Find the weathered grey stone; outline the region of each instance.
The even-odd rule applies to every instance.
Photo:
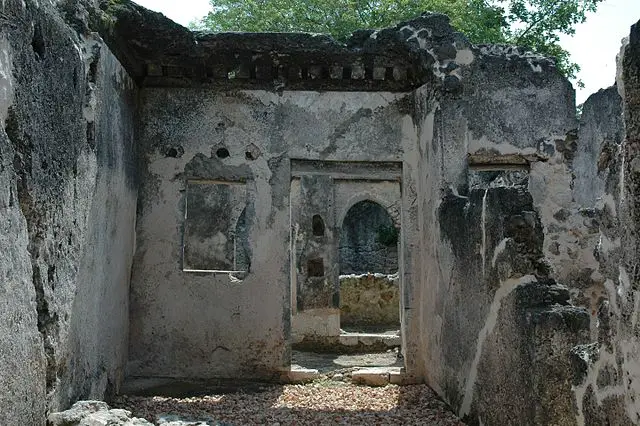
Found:
[[[578,345],[572,348],[570,352],[573,369],[573,384],[577,386],[583,383],[589,372],[590,367],[599,359],[599,349],[597,344],[591,343],[589,344]]]
[[[587,424],[618,424],[625,425],[635,423],[640,415],[637,399],[640,389],[640,365],[636,311],[639,294],[638,255],[640,247],[637,230],[639,226],[637,157],[640,132],[640,21],[631,27],[630,37],[624,41],[618,61],[617,92],[621,97],[624,125],[618,146],[604,146],[598,167],[598,171],[604,181],[602,192],[597,215],[600,227],[600,240],[597,247],[597,258],[604,280],[605,291],[597,309],[598,329],[593,338],[599,350],[598,362],[588,369],[582,383],[575,392],[580,411],[580,419]],[[607,104],[599,106],[604,111],[597,126],[603,130],[598,135],[621,128],[619,117],[609,117]],[[616,100],[614,104],[618,108],[616,94],[608,94]]]
[[[352,206],[343,220],[340,232],[340,243],[339,250],[341,275],[371,273],[393,274],[398,271],[398,254],[399,220],[394,221],[386,208],[373,201],[364,200]]]
[[[400,289],[397,275],[369,274],[362,275],[340,275],[340,323],[342,327],[349,326],[384,326],[399,327],[400,322],[399,313]]]
[[[119,409],[110,409],[106,403],[99,401],[78,401],[67,411],[49,414],[47,424],[49,426],[152,426],[153,424],[144,419],[132,417],[130,411]]]
[[[584,206],[595,206],[598,197],[604,194],[607,175],[610,163],[619,155],[620,146],[624,137],[624,126],[622,114],[622,100],[617,91],[617,87],[610,87],[591,95],[583,105],[579,131],[577,148],[573,165],[575,175],[574,182],[574,192],[577,202]]]
[[[278,379],[289,366],[293,316],[307,311],[335,309],[340,304],[339,237],[350,207],[368,199],[388,209],[397,237],[398,300],[406,378],[426,381],[473,424],[557,424],[638,418],[634,399],[640,388],[635,307],[638,295],[637,178],[639,34],[635,26],[624,53],[621,77],[627,140],[620,142],[616,95],[609,89],[588,103],[578,132],[571,86],[549,60],[509,46],[473,46],[439,14],[427,14],[389,29],[357,32],[344,46],[327,37],[307,34],[196,34],[129,1],[100,2],[67,0],[55,3],[7,0],[0,21],[0,217],[9,226],[0,231],[0,274],[7,278],[0,300],[0,342],[5,349],[0,355],[0,411],[16,424],[43,424],[46,410],[57,411],[82,398],[106,398],[117,392],[125,373],[141,377]],[[597,363],[572,365],[572,349],[596,340],[600,345]],[[372,346],[373,338],[359,336],[352,347]],[[189,191],[194,184],[215,191]],[[629,395],[612,394],[625,385]]]
[[[291,366],[291,368],[285,372],[284,376],[284,380],[290,383],[302,383],[309,382],[316,379],[320,377],[319,371],[317,369],[313,369],[305,368],[297,366]]]
[[[387,386],[390,382],[390,369],[383,367],[379,367],[375,368],[371,368],[356,370],[352,372],[352,380],[354,383],[367,385],[370,386]]]
[[[0,261],[3,278],[2,315],[9,315],[0,325],[0,342],[5,349],[0,355],[0,382],[5,390],[0,397],[0,411],[8,424],[44,424],[46,408],[56,410],[82,397],[102,398],[115,392],[123,376],[127,328],[128,284],[133,244],[136,186],[132,165],[134,159],[133,136],[136,87],[98,36],[77,32],[70,28],[52,3],[9,1],[4,4],[0,27],[0,79],[4,94],[0,100],[2,128],[0,132],[0,178],[4,189],[0,211],[2,222],[12,226],[0,232],[1,250],[9,254]]]
[[[571,384],[570,351],[574,344],[588,341],[589,317],[585,311],[557,304],[559,287],[541,283],[530,283],[518,285],[511,294],[502,300],[493,331],[486,339],[483,352],[479,360],[474,401],[463,400],[463,408],[467,408],[486,424],[576,424]],[[506,400],[510,401],[510,407],[499,408],[491,405]],[[504,347],[514,348],[508,353],[501,352]]]
[[[296,310],[301,311],[318,308],[337,308],[338,293],[339,289],[337,282],[338,269],[335,265],[337,256],[334,249],[338,233],[336,227],[334,210],[335,206],[332,176],[318,175],[300,176],[300,180],[292,184],[291,197],[292,221],[292,229],[296,242],[295,246],[296,296]]]
[[[89,415],[102,411],[109,411],[109,405],[102,401],[77,401],[70,409],[63,412],[53,413],[48,416],[48,422],[53,426],[59,426],[71,423],[77,424]]]

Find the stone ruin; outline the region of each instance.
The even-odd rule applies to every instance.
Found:
[[[388,29],[356,32],[345,45],[315,34],[197,34],[129,1],[57,0],[4,0],[0,12],[0,272],[0,424],[44,425],[47,413],[64,410],[80,399],[111,399],[127,378],[143,378],[280,380],[290,367],[293,336],[299,324],[315,310],[330,325],[340,305],[340,266],[349,251],[342,229],[348,211],[359,202],[374,202],[386,209],[395,230],[397,286],[405,382],[427,382],[469,424],[633,424],[640,421],[640,267],[640,39],[640,23],[635,25],[621,52],[616,86],[591,96],[577,119],[573,89],[550,60],[511,46],[474,46],[441,15],[430,13]]]

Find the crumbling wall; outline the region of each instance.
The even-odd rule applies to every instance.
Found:
[[[547,241],[544,205],[551,204],[553,194],[570,192],[571,173],[562,163],[557,166],[558,180],[543,180],[547,171],[563,160],[545,148],[570,140],[577,129],[571,85],[555,69],[551,62],[513,47],[489,46],[468,47],[456,41],[449,60],[438,59],[441,68],[454,74],[444,78],[435,94],[423,88],[416,92],[420,147],[423,152],[417,188],[418,202],[407,211],[418,216],[421,224],[420,238],[417,242],[419,256],[411,255],[412,261],[421,263],[420,278],[413,282],[419,289],[424,371],[427,381],[471,424],[528,424],[571,423],[576,420],[571,388],[570,351],[574,345],[588,341],[589,317],[585,310],[572,306],[567,289],[554,283],[555,272],[545,259],[544,248]]]
[[[129,374],[137,376],[273,378],[289,365],[291,306],[292,290],[305,290],[298,286],[290,289],[291,274],[306,276],[309,264],[294,257],[295,265],[290,269],[289,238],[301,245],[297,233],[312,238],[317,255],[325,255],[319,250],[333,232],[335,222],[330,185],[334,172],[348,180],[349,161],[359,161],[373,169],[377,162],[398,162],[403,149],[410,150],[416,136],[405,106],[405,95],[385,93],[343,93],[242,91],[238,92],[214,92],[191,89],[148,88],[144,90],[141,168],[144,172],[139,206],[137,251],[132,280],[131,336]],[[245,274],[183,270],[181,230],[189,220],[189,207],[184,202],[191,183],[246,186],[247,226],[250,245],[251,269]],[[291,202],[295,179],[315,174],[323,178],[321,197],[306,206]],[[324,236],[313,236],[313,214],[322,214],[325,225]],[[326,308],[330,308],[335,290],[330,287],[317,293]],[[312,188],[295,196],[314,196],[314,179],[307,179]],[[324,263],[326,276],[334,269],[337,284],[337,264]],[[302,304],[310,306],[313,301],[309,294]],[[246,157],[251,148],[253,160]],[[298,254],[294,243],[291,251]]]
[[[591,96],[584,104],[577,133],[572,131],[564,138],[559,138],[544,146],[550,160],[536,165],[536,177],[531,187],[545,230],[544,254],[556,279],[570,289],[574,304],[584,307],[591,314],[591,334],[594,339],[597,332],[597,314],[602,298],[606,297],[605,282],[597,257],[596,248],[600,243],[599,219],[596,208],[612,201],[605,193],[605,188],[612,184],[608,171],[609,163],[618,153],[622,137],[621,102],[615,88],[609,88]]]
[[[398,255],[397,250],[400,222],[394,220],[383,206],[372,201],[365,200],[352,206],[343,220],[340,230],[340,245],[339,249],[340,265],[340,274],[352,274],[373,273],[392,274],[398,271]]]
[[[624,94],[628,127],[619,195],[602,198],[600,259],[589,254],[596,234],[588,194],[614,183],[606,174],[591,187],[571,187],[581,176],[575,164],[593,164],[596,150],[577,148],[573,89],[548,60],[508,46],[473,46],[440,15],[430,14],[385,30],[359,32],[345,47],[324,37],[304,35],[196,35],[127,1],[104,3],[115,15],[102,19],[105,37],[132,75],[146,86],[141,105],[140,159],[135,158],[133,144],[137,89],[108,48],[90,30],[91,5],[72,1],[58,3],[74,29],[67,26],[52,5],[7,0],[0,16],[0,116],[2,120],[0,218],[13,225],[0,233],[3,251],[0,269],[9,280],[0,314],[10,328],[0,334],[7,349],[0,358],[0,381],[9,391],[0,394],[0,412],[9,413],[9,423],[41,424],[46,407],[58,409],[77,398],[107,396],[118,389],[126,352],[128,275],[135,234],[137,240],[132,278],[127,373],[132,376],[275,378],[289,365],[292,301],[298,301],[298,277],[320,269],[320,262],[289,265],[302,227],[313,232],[313,214],[325,214],[325,237],[347,214],[337,209],[381,194],[394,199],[401,228],[399,247],[400,314],[407,379],[428,381],[469,423],[572,424],[580,420],[570,385],[579,383],[569,366],[571,352],[590,361],[589,315],[570,301],[585,296],[602,273],[611,303],[600,305],[598,335],[607,355],[577,391],[585,419],[600,416],[597,406],[623,407],[634,418],[633,395],[621,397],[623,371],[627,388],[637,387],[634,332],[636,242],[615,226],[635,232],[634,195],[637,83],[637,30],[625,55]],[[293,211],[292,180],[317,176],[322,188],[334,188],[299,216]],[[336,307],[337,282],[327,282],[319,291],[325,304]],[[140,167],[141,187],[135,216],[136,183],[132,165]],[[202,60],[223,47],[222,64]],[[283,45],[284,55],[273,55],[273,43]],[[29,368],[15,362],[22,353]],[[312,248],[323,255],[320,238]]]
[[[574,175],[573,182],[574,202],[586,208],[594,208],[598,202],[602,202],[602,198],[607,190],[607,179],[609,166],[618,157],[621,144],[624,138],[623,105],[616,85],[606,89],[602,89],[592,95],[584,102],[581,112],[577,143],[575,145],[575,153],[572,157],[572,167]]]
[[[29,238],[26,221],[18,203],[16,179],[13,167],[14,149],[7,133],[7,119],[8,109],[14,100],[15,80],[13,74],[13,59],[14,53],[8,35],[4,30],[7,23],[3,23],[3,31],[0,37],[0,84],[2,88],[0,98],[2,130],[0,134],[0,156],[2,160],[0,170],[0,221],[4,224],[0,236],[0,246],[4,254],[0,258],[0,272],[3,277],[0,296],[0,344],[3,348],[0,358],[0,383],[4,389],[0,396],[0,409],[4,421],[26,424],[43,424],[46,410],[45,389],[45,371],[46,365],[41,337],[38,331],[38,317],[36,307],[36,292],[32,280],[32,267],[28,249]]]
[[[598,165],[598,178],[603,188],[600,202],[597,203],[597,217],[600,233],[596,253],[604,283],[595,314],[597,319],[591,344],[583,346],[574,351],[574,364],[578,374],[574,384],[579,413],[578,420],[588,424],[636,424],[640,415],[640,408],[637,399],[640,389],[638,383],[640,367],[637,324],[638,282],[637,268],[639,239],[637,233],[638,224],[637,191],[638,182],[637,157],[640,133],[640,22],[632,26],[629,39],[624,43],[618,59],[617,98],[615,93],[608,94],[617,109],[621,98],[624,123],[623,140],[603,140]],[[592,101],[600,110],[598,125],[605,129],[620,127],[620,118],[607,115],[608,108],[600,103],[600,92]]]
[[[386,326],[390,329],[397,328],[399,324],[400,291],[398,279],[398,275],[370,274],[358,275],[340,275],[340,325],[345,326]]]
[[[555,285],[562,263],[547,256],[548,239],[569,233],[568,229],[551,230],[551,217],[571,196],[570,160],[577,126],[572,88],[549,60],[509,46],[473,46],[451,28],[446,17],[432,13],[381,31],[360,31],[344,46],[322,37],[303,35],[193,35],[150,14],[126,4],[117,7],[114,41],[129,44],[131,67],[141,81],[154,86],[199,86],[216,89],[210,92],[165,88],[145,89],[144,181],[137,234],[140,239],[133,276],[130,374],[184,377],[268,377],[287,364],[291,299],[315,306],[301,294],[302,271],[319,279],[312,295],[335,307],[335,288],[319,258],[287,270],[287,246],[273,243],[292,241],[291,253],[298,254],[298,229],[313,230],[311,212],[289,229],[287,207],[291,180],[319,174],[331,177],[319,186],[329,189],[331,180],[367,179],[348,162],[402,163],[384,179],[401,182],[399,267],[403,349],[408,380],[427,380],[469,421],[564,422],[575,417],[567,365],[571,348],[588,337],[588,315],[571,304],[564,289]],[[183,270],[180,240],[183,226],[189,226],[189,185],[245,185],[251,268],[239,275],[225,271]],[[496,369],[505,364],[535,387],[510,387]],[[136,34],[141,24],[149,24],[167,43],[150,43],[150,34]],[[322,197],[320,215],[330,213],[337,192]],[[512,413],[495,408],[494,397],[519,408]],[[220,247],[230,247],[231,233],[219,232]],[[220,64],[203,61],[220,52]],[[516,402],[525,400],[534,401],[530,411]],[[211,208],[211,218],[228,214]],[[413,90],[412,94],[392,94],[394,90]],[[286,289],[287,275],[296,284]],[[320,89],[320,93],[289,90]],[[558,353],[548,361],[543,354]],[[212,311],[213,304],[227,308]],[[347,94],[339,90],[364,90]],[[329,230],[339,221],[329,220]]]
[[[0,135],[2,195],[0,215],[4,228],[0,232],[3,284],[0,314],[0,338],[3,349],[0,355],[0,409],[3,424],[44,424],[46,409],[59,410],[78,398],[103,398],[116,389],[121,380],[126,348],[128,283],[132,249],[136,191],[133,170],[133,127],[136,93],[135,86],[101,40],[88,32],[78,33],[63,20],[68,10],[61,13],[50,3],[10,0],[3,3],[0,18],[1,84],[0,115],[3,126]]]

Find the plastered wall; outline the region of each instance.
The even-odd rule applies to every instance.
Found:
[[[141,145],[142,149],[141,168],[143,172],[137,229],[137,249],[132,279],[130,354],[128,372],[133,376],[207,377],[272,377],[289,365],[291,302],[289,244],[293,227],[291,222],[292,161],[300,160],[380,162],[401,161],[410,153],[415,156],[415,127],[408,113],[406,96],[383,93],[342,93],[286,92],[280,94],[258,91],[228,92],[206,92],[189,89],[146,89],[143,96]],[[188,180],[210,182],[233,182],[246,186],[247,225],[251,268],[246,274],[183,271],[182,234],[185,221],[185,184]],[[332,232],[333,222],[329,217],[325,221],[327,236]],[[221,147],[228,149],[229,157],[217,156]],[[407,240],[416,231],[408,221]],[[248,147],[254,150],[254,160],[247,160]]]
[[[4,253],[0,258],[0,364],[0,424],[44,424],[46,411],[64,409],[77,399],[103,399],[114,395],[123,380],[127,355],[129,278],[135,237],[134,227],[137,192],[134,139],[137,87],[98,35],[78,31],[63,20],[66,11],[52,4],[30,1],[7,1],[2,4],[3,19],[0,25],[0,164],[1,193],[0,198],[0,250]],[[80,4],[66,5],[71,13]]]

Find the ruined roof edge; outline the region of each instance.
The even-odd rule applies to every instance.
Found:
[[[416,18],[379,30],[358,30],[343,44],[328,35],[308,33],[254,33],[232,32],[214,33],[190,30],[174,22],[162,14],[147,9],[129,0],[101,0],[97,9],[96,0],[81,0],[81,4],[89,4],[89,27],[100,34],[138,84],[145,86],[197,86],[205,84],[217,84],[221,87],[228,86],[232,77],[236,87],[251,88],[306,90],[361,90],[410,91],[428,82],[440,84],[463,78],[458,68],[468,65],[481,56],[500,57],[508,61],[523,60],[533,69],[555,68],[554,61],[514,46],[486,45],[473,46],[465,36],[452,28],[447,15],[426,12]]]

